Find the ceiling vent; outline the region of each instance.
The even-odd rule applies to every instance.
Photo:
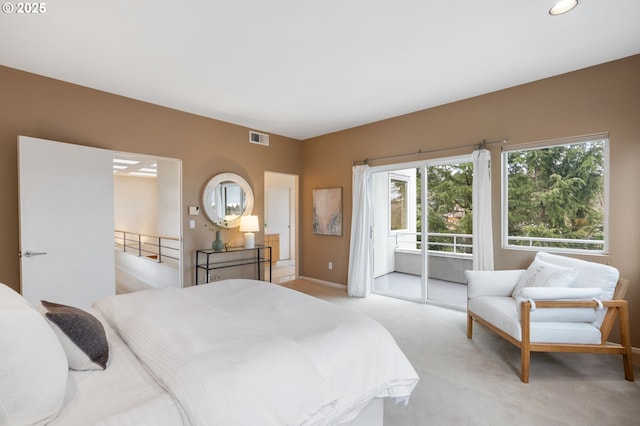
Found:
[[[267,134],[257,132],[253,131],[249,131],[249,142],[255,144],[266,146],[269,146],[269,135]]]

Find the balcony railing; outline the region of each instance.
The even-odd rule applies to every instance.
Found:
[[[582,239],[549,238],[545,237],[533,237],[514,236],[506,238],[510,247],[552,250],[565,250],[590,252],[597,251],[604,251],[604,240]],[[472,255],[472,234],[437,233],[428,233],[428,252],[444,252],[459,255]],[[396,248],[403,250],[420,250],[422,243],[420,240],[420,233],[404,232],[395,233],[396,241]]]
[[[131,253],[151,259],[159,263],[162,263],[171,260],[179,261],[180,257],[180,249],[179,238],[175,237],[157,236],[119,230],[114,230],[115,247],[123,251]]]
[[[427,233],[427,243],[428,251],[437,253],[441,252],[464,256],[472,256],[472,234],[438,233]],[[404,232],[396,233],[396,248],[406,250],[420,250],[422,247],[422,243],[420,240],[421,233]]]
[[[536,237],[513,236],[507,237],[507,242],[510,247],[527,248],[550,249],[592,252],[597,251],[602,253],[605,249],[605,245],[604,240],[584,239],[572,239],[558,238]]]

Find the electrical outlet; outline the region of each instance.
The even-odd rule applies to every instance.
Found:
[[[328,269],[331,270],[333,269],[333,265],[332,262],[328,262]]]

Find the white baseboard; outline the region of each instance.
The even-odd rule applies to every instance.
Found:
[[[340,284],[328,281],[321,280],[314,278],[302,276],[300,276],[299,279],[302,280],[310,281],[316,283],[333,287],[337,288],[346,289],[347,287],[346,285],[342,284]]]

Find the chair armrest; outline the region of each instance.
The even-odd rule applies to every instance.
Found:
[[[596,298],[589,296],[585,291],[585,297],[582,298],[578,297],[572,299],[566,298],[560,299],[530,298],[516,297],[516,301],[518,314],[522,316],[525,307],[531,312],[527,314],[531,322],[560,322],[583,323],[590,323],[599,328],[600,324],[593,323],[603,317],[607,308],[620,306],[616,303],[621,301],[602,301]]]
[[[517,270],[485,271],[474,271],[468,270],[464,272],[467,279],[467,287],[468,298],[472,298],[480,296],[511,296],[514,288],[525,270],[521,269]]]
[[[593,300],[558,300],[552,301],[546,300],[548,301],[536,301],[536,308],[592,308],[599,309],[599,303]],[[625,300],[609,300],[605,301],[601,301],[603,308],[619,308],[624,306],[628,306],[628,302]],[[531,305],[529,301],[521,301],[524,303],[528,303],[530,309]]]

